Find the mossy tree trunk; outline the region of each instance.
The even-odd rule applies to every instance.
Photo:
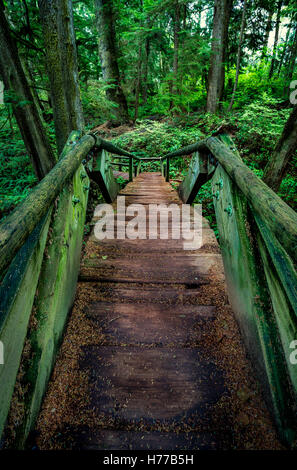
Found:
[[[121,86],[119,70],[117,59],[117,54],[115,40],[115,31],[113,13],[113,5],[111,0],[95,0],[96,20],[98,34],[99,56],[100,56],[103,79],[109,86],[107,90],[107,97],[118,106],[115,110],[118,120],[124,122],[128,120],[128,111],[127,102]]]
[[[297,105],[295,105],[289,118],[285,125],[283,132],[267,165],[264,171],[263,179],[267,185],[271,187],[274,191],[278,190],[283,178],[285,175],[290,158],[293,156],[297,149]]]
[[[221,99],[224,87],[224,82],[225,70],[224,65],[226,46],[228,34],[228,27],[233,0],[216,0],[214,8],[213,26],[212,49],[208,82],[207,105],[207,112],[215,113],[217,109],[219,100]]]
[[[80,96],[75,37],[73,21],[72,1],[68,0],[40,0],[38,1],[46,51],[47,68],[49,77],[57,143],[59,153],[61,153],[69,135],[73,129],[82,130],[84,126],[84,122]]]
[[[3,6],[0,5],[0,59],[1,75],[10,102],[12,102],[13,111],[22,135],[27,151],[30,156],[34,170],[38,178],[41,179],[48,173],[55,164],[56,160],[48,138],[38,111],[35,104],[34,98],[21,62],[17,47],[15,41],[11,35],[9,26],[4,13]]]

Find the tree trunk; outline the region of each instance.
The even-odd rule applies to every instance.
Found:
[[[286,38],[283,50],[281,56],[280,62],[278,68],[278,76],[279,76],[283,65],[287,50],[289,39],[292,27],[293,22],[291,20],[291,24],[290,22],[286,35]]]
[[[224,86],[224,63],[226,44],[226,39],[230,14],[229,14],[232,1],[230,0],[215,0],[213,23],[212,53],[211,58],[208,83],[209,82],[207,98],[207,112],[214,113],[216,112],[218,106],[218,102],[222,94],[222,90]]]
[[[128,121],[128,111],[127,102],[121,86],[115,41],[115,32],[113,16],[113,6],[111,0],[95,0],[96,17],[96,21],[99,39],[99,56],[100,56],[103,78],[109,86],[107,90],[107,97],[117,105],[116,111],[117,119],[123,122]]]
[[[277,12],[277,16],[275,34],[273,50],[273,54],[270,68],[269,75],[269,79],[271,79],[273,75],[275,65],[277,48],[279,35],[279,31],[281,15],[281,12],[283,1],[281,0],[278,3]]]
[[[148,67],[150,51],[150,37],[146,37],[145,44],[145,52],[143,70],[142,91],[142,95],[143,105],[147,105],[147,99],[148,79]],[[152,27],[149,23],[148,28]]]
[[[178,94],[178,76],[179,44],[180,22],[180,8],[179,1],[177,0],[175,2],[174,14],[173,19],[174,42],[174,46],[173,67],[173,77],[170,83],[170,95],[174,95]],[[171,99],[170,106],[171,110],[173,106],[173,99]]]
[[[293,156],[297,149],[297,105],[295,105],[289,118],[284,127],[283,132],[268,163],[265,168],[263,178],[266,184],[271,187],[274,191],[278,191],[280,185],[284,176],[285,176],[290,158]]]
[[[134,124],[138,118],[139,103],[140,91],[141,78],[142,62],[143,37],[140,35],[139,39],[138,50],[138,56],[136,68],[136,75],[135,96],[135,101],[134,120]],[[143,14],[143,0],[140,0],[141,13],[142,12]],[[143,24],[141,20],[141,24],[140,25],[142,29]]]
[[[1,75],[7,92],[10,92],[10,101],[12,101],[13,111],[19,127],[27,150],[32,162],[34,170],[39,180],[43,178],[52,168],[55,164],[56,160],[52,149],[34,102],[34,98],[23,69],[16,44],[10,33],[9,26],[4,14],[3,7],[0,5],[0,57]]]
[[[84,126],[84,122],[80,98],[75,39],[73,21],[72,0],[38,0],[45,44],[47,67],[50,85],[57,144],[58,152],[61,153],[69,135],[72,130],[82,130]]]
[[[221,68],[221,75],[220,82],[219,97],[218,99],[219,103],[219,107],[221,107],[221,102],[222,102],[224,98],[225,84],[225,76],[226,62],[228,63],[227,55],[228,45],[228,33],[229,25],[231,14],[233,4],[233,0],[227,0],[226,15],[224,22],[223,44],[225,45],[223,52],[223,58]]]
[[[137,69],[136,87],[135,90],[135,106],[134,121],[135,123],[138,117],[139,101],[140,88],[141,74],[142,54],[142,40],[140,37],[139,42],[138,52]]]
[[[232,95],[231,101],[229,106],[228,111],[231,111],[233,106],[238,83],[240,67],[241,57],[242,51],[242,47],[244,36],[244,32],[246,21],[246,12],[248,0],[244,0],[242,15],[241,27],[239,41],[237,57],[236,74],[233,90]]]
[[[292,80],[296,61],[297,53],[297,25],[295,25],[295,32],[293,42],[291,46],[291,52],[288,67],[287,65],[286,71],[285,84],[284,95],[288,98],[290,91],[289,85]]]
[[[261,59],[263,60],[266,57],[267,53],[268,43],[269,39],[269,35],[271,31],[272,27],[272,23],[273,11],[272,8],[269,12],[269,14],[266,25],[264,40],[263,46]]]

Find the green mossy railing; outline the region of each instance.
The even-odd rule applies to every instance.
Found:
[[[243,163],[231,138],[226,135],[211,137],[166,155],[162,157],[161,172],[168,181],[170,159],[185,155],[192,155],[187,175],[178,189],[181,199],[187,203],[192,203],[202,185],[211,180],[213,198],[220,244],[230,302],[240,327],[246,346],[264,390],[266,400],[274,416],[282,440],[292,446],[296,445],[297,428],[297,365],[291,362],[292,346],[297,339],[297,276],[296,272],[297,250],[297,214]]]
[[[2,281],[0,285],[0,340],[4,350],[4,364],[0,364],[0,438],[3,433],[8,415],[25,342],[30,356],[23,365],[25,372],[22,385],[26,391],[23,398],[24,404],[24,413],[17,428],[15,445],[23,449],[27,437],[32,428],[37,417],[55,359],[67,317],[74,300],[79,267],[90,181],[89,175],[96,180],[106,201],[113,201],[120,189],[113,175],[110,164],[111,158],[109,151],[116,155],[128,157],[130,167],[137,157],[92,134],[82,136],[80,132],[74,131],[70,135],[58,162],[48,174],[0,225],[0,274]],[[30,328],[30,319],[34,316],[34,329]]]
[[[4,346],[4,364],[0,364],[0,437],[3,432],[7,418],[25,343],[29,345],[30,355],[26,363],[24,413],[16,430],[18,447],[23,448],[27,437],[35,422],[54,362],[68,314],[73,302],[76,288],[89,188],[91,178],[98,183],[106,202],[113,202],[120,189],[114,177],[113,167],[128,168],[129,180],[140,173],[142,162],[146,160],[119,148],[93,134],[83,136],[75,130],[70,136],[59,161],[53,169],[0,225],[0,340]],[[296,438],[297,382],[297,366],[290,361],[291,345],[297,338],[297,278],[295,269],[297,248],[297,214],[244,165],[231,139],[225,135],[209,138],[156,159],[160,161],[162,175],[169,182],[170,160],[178,156],[192,155],[188,173],[178,189],[181,199],[192,204],[201,186],[211,180],[217,224],[230,302],[239,324],[249,353],[262,384],[266,399],[273,413],[283,441],[293,445]],[[33,314],[35,329],[29,328],[29,321]]]

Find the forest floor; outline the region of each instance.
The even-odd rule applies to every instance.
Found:
[[[97,130],[102,137],[113,141],[116,145],[135,153],[140,156],[149,157],[159,156],[183,146],[188,145],[210,134],[222,125],[231,132],[237,147],[245,163],[260,177],[281,132],[290,110],[286,109],[276,111],[273,104],[253,102],[242,110],[238,110],[229,116],[209,115],[202,112],[171,117],[161,116],[155,116],[137,121],[135,125],[131,124],[113,127],[109,120],[99,126],[92,119],[87,128]],[[13,132],[4,126],[0,131],[0,219],[8,215],[18,203],[22,201],[37,183],[28,155],[16,124],[13,128]],[[284,179],[280,188],[279,194],[293,209],[297,211],[297,161],[295,156],[290,164],[288,174]],[[203,203],[204,213],[213,227],[216,231],[210,184],[206,184],[198,194],[195,202]],[[182,179],[187,170],[187,159],[175,159],[170,170],[170,177],[172,181]],[[52,124],[48,128],[53,147],[55,138]],[[150,171],[160,170],[155,165],[147,164],[145,170]],[[0,125],[2,118],[0,114]]]

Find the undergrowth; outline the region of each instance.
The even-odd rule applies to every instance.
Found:
[[[132,130],[113,139],[113,143],[142,157],[159,159],[159,157],[203,138],[222,126],[231,134],[240,153],[245,163],[260,177],[279,137],[291,109],[278,109],[279,101],[264,94],[261,98],[245,106],[243,110],[236,110],[231,114],[226,113],[219,116],[203,113],[195,113],[157,120],[147,120],[138,121]],[[16,123],[13,119],[11,126],[7,120],[5,108],[1,106],[0,113],[0,217],[6,216],[20,202],[26,197],[37,182],[32,166]],[[279,194],[293,209],[297,211],[297,159],[296,154],[290,164],[289,170],[281,185]],[[198,194],[194,202],[203,204],[203,213],[216,231],[210,183],[206,183]],[[170,177],[171,183],[176,189],[186,174],[191,157],[180,157],[171,160],[170,169]],[[142,162],[142,171],[160,171],[160,160],[152,162]],[[54,135],[53,126],[49,125],[48,132],[51,140],[54,145]],[[125,181],[120,179],[119,183],[123,188]],[[95,105],[96,97],[94,93],[94,101],[91,107]],[[124,167],[122,171],[128,171],[128,167]],[[91,88],[88,93],[94,92]]]

